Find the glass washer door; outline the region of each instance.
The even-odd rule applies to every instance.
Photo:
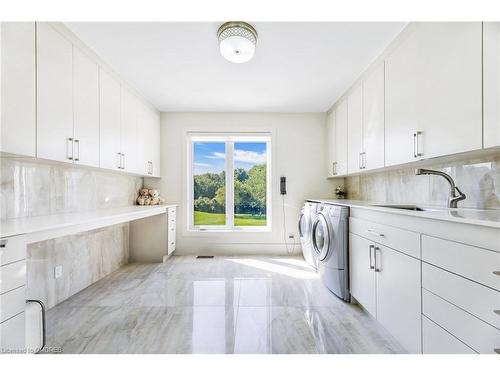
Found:
[[[330,238],[330,232],[328,229],[328,224],[326,219],[323,213],[319,213],[313,227],[313,247],[315,251],[318,255],[319,260],[322,261],[327,257],[331,239]]]

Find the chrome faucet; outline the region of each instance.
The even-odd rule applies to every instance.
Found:
[[[424,169],[416,169],[416,175],[436,175],[441,176],[449,182],[450,186],[450,196],[448,199],[448,208],[456,208],[459,201],[466,199],[466,195],[462,192],[460,190],[455,184],[453,178],[449,175],[443,172],[434,170]]]

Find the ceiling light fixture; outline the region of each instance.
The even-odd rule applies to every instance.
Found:
[[[229,61],[235,63],[243,63],[249,61],[254,56],[257,39],[257,32],[251,25],[245,22],[237,21],[223,23],[219,28],[217,34],[221,55]]]

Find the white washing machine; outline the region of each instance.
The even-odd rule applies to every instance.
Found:
[[[316,218],[313,223],[312,234],[312,243],[314,251],[318,254],[318,270],[322,281],[333,293],[343,300],[350,301],[349,285],[348,244],[348,231],[349,207],[347,207],[323,203],[318,206]]]
[[[303,253],[304,258],[308,264],[317,269],[318,263],[317,258],[317,254],[313,248],[312,239],[312,232],[313,222],[315,219],[319,203],[311,201],[306,201],[300,212],[298,224],[299,235]]]

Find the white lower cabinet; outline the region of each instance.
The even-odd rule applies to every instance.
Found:
[[[350,232],[349,238],[350,248],[350,276],[351,294],[372,316],[376,317],[376,285],[373,261],[373,256],[374,244],[373,242]]]
[[[376,293],[377,319],[403,346],[409,353],[421,353],[421,264],[419,260],[384,246],[376,244],[374,254],[374,262],[376,277]]]
[[[420,261],[414,258],[354,234],[350,233],[350,249],[351,295],[369,312],[374,316],[409,353],[421,353],[421,290]]]
[[[25,313],[23,312],[1,323],[0,324],[0,348],[3,353],[10,353],[14,354],[19,353],[25,353]]]
[[[423,344],[423,354],[476,354],[476,352],[438,325],[423,315],[422,320]]]

